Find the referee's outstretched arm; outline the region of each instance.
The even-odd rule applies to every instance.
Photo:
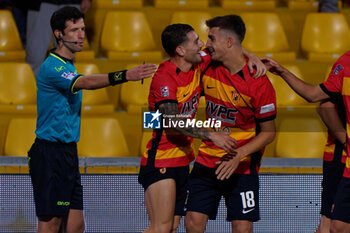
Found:
[[[74,92],[78,91],[82,89],[92,90],[106,87],[112,85],[112,86],[123,83],[129,81],[136,81],[152,77],[158,67],[154,64],[144,64],[135,67],[129,70],[118,71],[106,74],[94,74],[83,76],[78,77],[72,87]]]

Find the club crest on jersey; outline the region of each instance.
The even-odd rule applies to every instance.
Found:
[[[343,66],[342,67],[339,63],[334,70],[333,73],[336,75],[342,70],[344,69]]]
[[[161,174],[165,174],[166,172],[166,168],[160,168],[159,170]]]
[[[78,74],[75,73],[67,72],[63,72],[61,75],[63,78],[71,80]]]
[[[162,87],[161,88],[161,96],[164,97],[169,97],[169,90],[168,86],[164,86]]]
[[[234,104],[238,104],[240,97],[239,93],[236,91],[232,91],[232,100]]]

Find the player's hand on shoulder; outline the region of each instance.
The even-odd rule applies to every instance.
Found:
[[[236,140],[234,138],[230,137],[230,133],[226,132],[219,132],[211,131],[209,137],[210,140],[218,147],[225,150],[228,153],[234,154],[238,144]]]
[[[278,75],[280,76],[285,70],[286,69],[279,64],[279,63],[272,59],[267,57],[265,57],[261,58],[261,60],[264,64],[268,71],[276,75]]]
[[[265,75],[267,70],[266,66],[263,63],[257,56],[250,56],[247,64],[251,75],[252,74],[253,74],[255,68],[256,72],[254,76],[254,78],[258,78]]]
[[[145,64],[141,65],[134,67],[126,72],[126,79],[129,81],[137,81],[143,79],[152,77],[154,73],[155,73],[157,69],[157,65],[153,64]]]

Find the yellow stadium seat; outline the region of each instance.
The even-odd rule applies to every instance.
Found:
[[[81,133],[80,140],[78,144],[78,155],[82,157],[115,157],[128,156],[129,152],[125,138],[122,130],[119,123],[116,119],[112,118],[82,118],[81,125]]]
[[[142,0],[95,0],[93,1],[92,2],[92,7],[96,8],[105,9],[113,9],[132,8],[142,8]]]
[[[114,106],[109,99],[108,96],[106,88],[101,88],[103,89],[91,90],[83,90],[83,95],[82,110],[84,114],[104,114],[113,113],[114,111]],[[98,68],[95,64],[87,63],[76,63],[75,66],[79,74],[87,75],[90,74],[99,74],[100,72]]]
[[[276,5],[276,1],[274,0],[220,0],[221,5],[223,9],[244,10],[271,10],[275,9]]]
[[[153,131],[143,131],[141,141],[139,155],[140,156],[146,151],[147,145],[149,141],[152,137],[152,135]]]
[[[280,77],[268,72],[267,75],[269,78],[271,82],[274,87],[276,93],[276,97],[277,107],[293,107],[307,104],[306,100],[305,100],[293,91],[291,87]],[[299,67],[298,67],[294,65],[285,65],[284,67],[291,71],[293,73],[298,77],[303,80]]]
[[[208,35],[208,28],[205,23],[208,19],[212,18],[210,14],[207,12],[198,12],[186,11],[182,11],[180,12],[175,12],[172,16],[171,20],[171,24],[178,23],[183,23],[191,25],[195,30],[199,37],[204,43],[207,41]]]
[[[121,107],[125,109],[129,114],[140,114],[142,110],[147,110],[148,108],[148,97],[152,78],[148,78],[143,80],[143,84],[142,85],[141,81],[135,82],[130,82],[124,83],[121,85],[120,96],[120,101]],[[126,69],[130,69],[135,66],[137,65],[135,64],[129,64]]]
[[[288,3],[288,8],[291,10],[296,10],[313,11],[317,11],[319,7],[319,3],[318,0],[289,0]],[[340,1],[338,1],[338,8],[341,9],[342,7],[342,2]]]
[[[241,16],[246,26],[246,35],[243,41],[242,45],[247,49],[253,52],[258,56],[265,56],[270,57],[280,62],[294,61],[296,58],[295,52],[289,51],[289,47],[286,35],[279,17],[276,13],[242,13]]]
[[[10,11],[6,10],[0,10],[0,61],[5,61],[24,60],[25,58],[25,51],[23,48],[15,22],[12,15]]]
[[[326,70],[324,82],[325,81],[327,80],[330,73],[332,69],[332,65],[330,65]]]
[[[91,49],[89,43],[87,39],[87,37],[84,38],[83,50],[80,52],[76,53],[75,57],[75,61],[78,62],[90,61],[94,60],[95,56],[95,52]]]
[[[263,155],[264,158],[268,158],[275,157],[275,150],[276,144],[276,140],[275,140],[266,146],[265,147]]]
[[[202,9],[207,9],[209,4],[208,1],[209,0],[155,0],[155,7],[158,8],[180,9],[197,9],[195,10]]]
[[[27,156],[27,152],[28,152],[35,139],[36,119],[34,118],[14,118],[10,120],[8,127],[5,142],[4,155],[21,156]]]
[[[134,12],[124,11],[122,12],[108,12],[105,19],[101,39],[101,48],[106,53],[109,60],[130,61],[158,61],[162,59],[161,51],[157,51],[151,30],[143,12]]]
[[[301,45],[302,50],[306,55],[308,60],[312,61],[331,62],[337,59],[341,55],[345,52],[350,49],[350,32],[348,24],[343,14],[337,13],[309,13],[306,18],[302,34]]]
[[[322,122],[319,118],[313,118],[289,117],[281,120],[281,123],[276,136],[276,157],[293,158],[322,158],[323,154],[324,146],[326,145],[327,137],[327,132],[325,127]]]
[[[36,91],[35,78],[31,68],[27,63],[0,63],[0,112],[13,113],[36,113]]]

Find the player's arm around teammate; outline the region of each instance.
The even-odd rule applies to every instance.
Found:
[[[218,147],[224,149],[227,153],[232,154],[236,154],[235,150],[234,150],[237,146],[237,141],[233,138],[229,136],[231,135],[227,132],[218,132],[211,130],[210,130],[203,128],[199,128],[195,126],[196,127],[176,127],[175,129],[185,135],[190,137],[210,140]],[[164,103],[159,106],[160,111],[165,115],[174,115],[178,114],[177,110],[178,108],[178,104],[176,103]],[[178,121],[176,122],[186,119],[184,118],[178,117],[175,117],[168,119],[172,121]]]

